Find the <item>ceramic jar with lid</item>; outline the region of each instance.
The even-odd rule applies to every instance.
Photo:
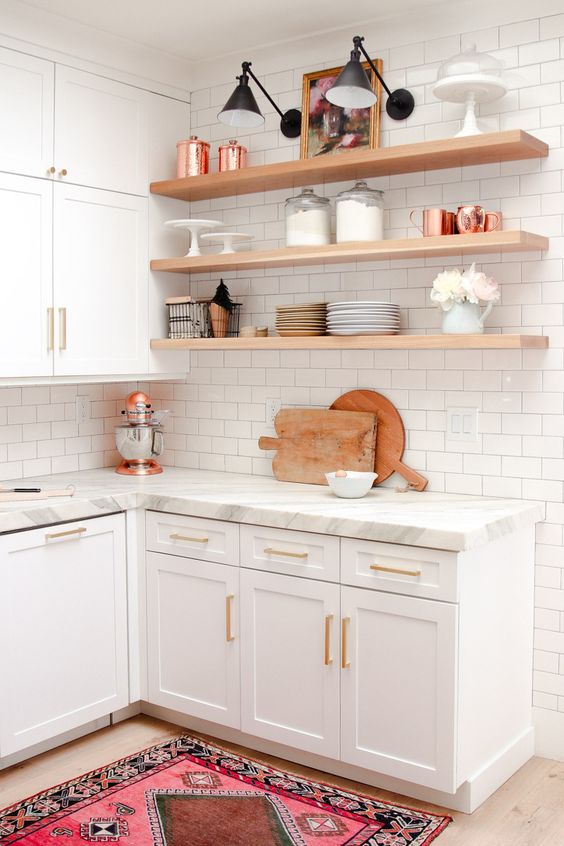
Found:
[[[328,198],[317,196],[311,188],[304,188],[298,196],[287,199],[285,204],[286,226],[286,246],[310,246],[325,245],[330,243],[330,233],[331,215],[330,202]]]
[[[365,181],[359,181],[350,189],[338,194],[336,200],[336,237],[337,243],[360,241],[371,241],[382,240],[384,236],[383,214],[384,210],[384,191],[370,189]]]

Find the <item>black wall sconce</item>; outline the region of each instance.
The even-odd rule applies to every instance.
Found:
[[[413,112],[415,106],[413,95],[407,89],[398,89],[392,92],[388,87],[365,49],[363,45],[364,37],[356,36],[352,39],[354,47],[350,55],[350,59],[343,69],[332,87],[325,94],[327,100],[335,105],[346,108],[368,108],[376,102],[377,97],[371,86],[366,72],[360,60],[362,54],[389,96],[385,107],[388,114],[393,120],[404,120]]]
[[[301,112],[296,109],[291,109],[283,113],[251,70],[251,62],[242,62],[242,75],[237,77],[238,85],[218,115],[218,119],[223,123],[229,126],[246,127],[255,127],[264,122],[264,118],[259,108],[253,93],[249,85],[249,76],[253,79],[259,88],[281,117],[280,128],[283,135],[289,138],[297,138],[301,132]]]

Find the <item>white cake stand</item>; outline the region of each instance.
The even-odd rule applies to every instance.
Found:
[[[240,242],[252,240],[254,236],[248,233],[234,232],[225,232],[213,232],[201,235],[201,241],[216,243],[219,242],[223,242],[223,248],[219,254],[228,254],[236,252],[233,246],[234,242]]]
[[[173,220],[165,221],[165,225],[170,226],[176,229],[187,229],[190,233],[190,248],[185,257],[201,256],[199,240],[199,233],[204,229],[213,229],[223,225],[222,221],[215,220],[193,219],[179,219]]]
[[[466,112],[462,129],[454,137],[460,137],[481,134],[482,130],[479,127],[476,119],[475,108],[476,103],[491,102],[507,94],[508,87],[501,77],[484,73],[473,73],[447,77],[437,81],[433,88],[434,95],[441,100],[458,103],[466,103]]]

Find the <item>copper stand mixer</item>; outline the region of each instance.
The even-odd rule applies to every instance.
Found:
[[[155,412],[151,407],[151,401],[148,395],[139,391],[134,391],[127,397],[125,409],[121,412],[126,418],[127,422],[116,427],[116,446],[123,459],[116,469],[117,473],[128,475],[152,475],[161,473],[163,469],[154,459],[162,454],[164,450],[164,439],[161,424],[168,411]]]

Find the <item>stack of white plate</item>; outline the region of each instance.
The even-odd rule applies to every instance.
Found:
[[[279,336],[317,336],[326,334],[326,303],[307,303],[305,304],[295,304],[276,307],[276,330]]]
[[[327,330],[329,335],[389,335],[398,333],[400,326],[400,309],[398,305],[387,302],[363,301],[334,302],[327,305]]]

